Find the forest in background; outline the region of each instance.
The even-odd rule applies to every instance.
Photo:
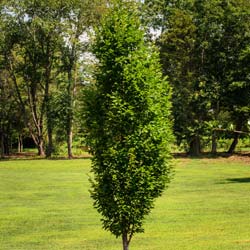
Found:
[[[109,7],[108,0],[64,0],[35,1],[21,0],[3,0],[0,4],[0,143],[1,158],[15,151],[22,152],[23,141],[30,137],[40,156],[50,157],[57,154],[62,145],[66,145],[68,158],[73,157],[72,146],[84,147],[83,97],[82,92],[87,85],[95,84],[94,73],[97,62],[91,52],[91,45],[95,37],[95,28]],[[217,153],[218,139],[231,140],[227,150],[230,154],[234,152],[240,137],[245,139],[246,147],[250,147],[250,25],[250,4],[248,0],[180,0],[148,1],[140,2],[141,16],[145,31],[145,39],[156,44],[159,49],[163,72],[167,76],[172,89],[172,104],[173,126],[176,143],[192,155],[198,155],[209,145],[212,153]]]

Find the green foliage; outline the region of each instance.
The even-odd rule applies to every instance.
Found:
[[[118,1],[112,3],[112,7],[98,29],[94,48],[94,52],[100,63],[96,75],[96,84],[89,87],[85,93],[85,107],[86,133],[87,141],[93,155],[92,170],[94,175],[91,194],[94,200],[94,205],[101,214],[104,228],[111,231],[115,236],[127,235],[131,238],[134,233],[141,232],[143,220],[153,206],[154,199],[161,194],[170,178],[169,149],[169,142],[171,138],[170,105],[170,88],[167,82],[163,80],[159,63],[158,54],[152,46],[145,44],[143,32],[138,15],[136,6],[133,1]]]
[[[79,86],[79,81],[80,70],[79,63],[84,53],[87,49],[88,41],[85,42],[81,41],[81,37],[99,17],[101,9],[97,11],[97,3],[103,6],[105,1],[82,1],[78,0],[62,1],[53,0],[45,1],[29,1],[11,0],[2,2],[0,6],[1,16],[0,55],[1,65],[8,73],[8,79],[14,88],[10,90],[16,93],[15,100],[22,110],[25,123],[40,152],[44,153],[44,147],[47,147],[46,155],[49,157],[55,147],[52,142],[56,136],[67,139],[69,150],[72,146],[72,133],[76,126],[73,127],[73,123],[75,115],[79,110],[74,107],[78,97],[76,84]]]
[[[173,1],[169,0],[163,1],[145,1],[145,6],[149,8],[148,13],[152,14],[151,22],[161,31],[157,43],[160,48],[162,65],[163,63],[164,74],[168,75],[173,91],[173,100],[174,130],[178,144],[184,139],[190,146],[189,150],[192,154],[192,146],[195,139],[199,143],[199,139],[212,133],[213,129],[217,127],[221,116],[226,112],[230,114],[230,124],[233,123],[238,130],[245,130],[247,121],[250,117],[249,110],[250,91],[249,84],[249,34],[249,1],[245,0],[240,1],[206,0],[205,1],[195,0],[185,1],[181,0]],[[154,13],[149,12],[152,10],[157,11]],[[197,146],[197,151],[201,151]],[[152,25],[149,21],[150,28]]]

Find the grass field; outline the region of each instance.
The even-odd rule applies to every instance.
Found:
[[[99,216],[92,206],[92,201],[89,196],[89,185],[88,178],[90,161],[86,159],[72,160],[17,160],[0,162],[0,250],[117,250],[121,249],[121,239],[116,239],[109,233],[102,230]],[[249,158],[221,158],[217,159],[177,159],[175,177],[167,190],[162,197],[157,200],[155,208],[145,222],[145,233],[135,236],[131,244],[131,250],[250,250],[250,162]]]

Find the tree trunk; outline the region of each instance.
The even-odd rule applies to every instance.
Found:
[[[46,59],[45,74],[45,87],[44,100],[46,108],[47,125],[48,141],[48,145],[46,151],[46,156],[47,158],[51,157],[51,156],[53,152],[53,120],[51,117],[51,109],[50,92],[51,76],[52,62],[53,64],[52,56],[53,52],[51,49],[50,43],[50,39],[51,37],[50,36],[46,43],[47,45],[47,47],[45,55],[47,60]]]
[[[19,135],[18,138],[18,153],[22,153],[23,151],[23,144],[22,135]]]
[[[75,61],[71,62],[72,68],[69,69],[68,74],[68,86],[67,90],[69,105],[69,111],[67,119],[67,139],[68,157],[69,159],[73,158],[72,148],[73,134],[73,117],[74,101],[76,89],[76,70],[74,65]],[[74,73],[74,79],[72,76],[72,70]]]
[[[41,156],[45,156],[44,145],[44,143],[42,139],[40,139],[38,145],[37,144],[38,150],[38,155]]]
[[[232,144],[231,144],[229,149],[227,153],[229,154],[233,154],[235,150],[238,143],[238,142],[240,135],[239,133],[234,133],[234,138]]]
[[[1,131],[0,139],[1,143],[0,148],[1,146],[1,158],[4,158],[4,154],[5,150],[4,145],[4,136],[2,132]]]
[[[229,154],[233,154],[235,150],[238,143],[239,137],[240,137],[240,133],[234,132],[234,138],[232,144],[231,144],[229,149],[227,153]],[[236,131],[241,131],[242,127],[241,122],[239,122],[236,126]]]
[[[48,126],[47,131],[48,129],[47,133],[48,131],[48,144],[46,152],[46,157],[48,158],[52,156],[53,150],[53,141],[52,134],[53,136],[53,131],[51,127],[51,121],[48,121],[47,126]]]
[[[123,250],[129,250],[129,244],[128,237],[127,233],[123,233],[122,238],[123,246]]]
[[[13,145],[12,136],[10,139],[10,153],[14,152],[13,151]]]
[[[72,126],[70,126],[67,134],[67,141],[68,157],[69,159],[73,158],[72,147],[73,134],[72,130]]]
[[[8,134],[5,134],[4,137],[4,154],[8,156],[9,154],[10,156],[10,143]]]
[[[191,139],[189,147],[189,154],[193,156],[199,156],[201,152],[200,137],[196,135],[195,137],[194,135]]]
[[[217,154],[217,138],[216,131],[213,131],[212,140],[212,148],[211,153],[213,154]]]

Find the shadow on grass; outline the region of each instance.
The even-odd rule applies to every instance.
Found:
[[[86,159],[91,159],[92,157],[91,155],[87,155],[85,156],[76,156],[71,158],[65,157],[58,157],[44,158],[44,159],[56,161],[54,160],[71,160]]]
[[[20,156],[13,155],[4,157],[5,158],[0,158],[0,161],[17,161],[21,160],[22,161],[39,160],[46,160],[50,161],[63,160],[69,160],[86,159],[91,159],[92,157],[91,155],[85,154],[87,155],[77,156],[70,158],[62,156],[49,157],[49,158],[38,156],[36,154],[32,155],[26,155],[24,154]]]
[[[219,152],[215,154],[213,154],[209,152],[203,152],[198,156],[189,155],[188,153],[172,153],[173,158],[178,159],[184,158],[193,159],[213,159],[224,158],[228,158],[232,156],[250,158],[250,151],[245,151],[247,152],[237,152],[233,154],[229,154],[226,152]],[[4,158],[0,158],[0,161],[4,161],[25,160],[46,160],[44,159],[51,160],[69,160],[69,158],[65,156],[54,156],[49,158],[37,156],[37,154],[35,153],[28,153],[24,152],[26,153],[19,153],[13,154],[9,156],[5,156]],[[74,157],[71,159],[90,159],[93,157],[87,153],[86,154],[79,156]]]
[[[215,154],[214,154],[210,152],[203,152],[201,153],[197,156],[191,155],[187,153],[174,153],[172,154],[174,158],[182,158],[199,159],[210,159],[225,158],[229,158],[233,156],[239,157],[243,157],[250,158],[250,151],[244,151],[240,152],[241,151],[230,154],[226,152],[218,152]]]
[[[173,157],[176,158],[182,158],[199,159],[214,159],[223,157],[224,158],[228,158],[233,155],[231,154],[229,154],[225,152],[219,152],[215,154],[213,154],[209,152],[203,152],[201,153],[197,156],[191,155],[187,153],[173,153]]]
[[[250,183],[250,177],[248,178],[232,178],[226,179],[228,183]]]

